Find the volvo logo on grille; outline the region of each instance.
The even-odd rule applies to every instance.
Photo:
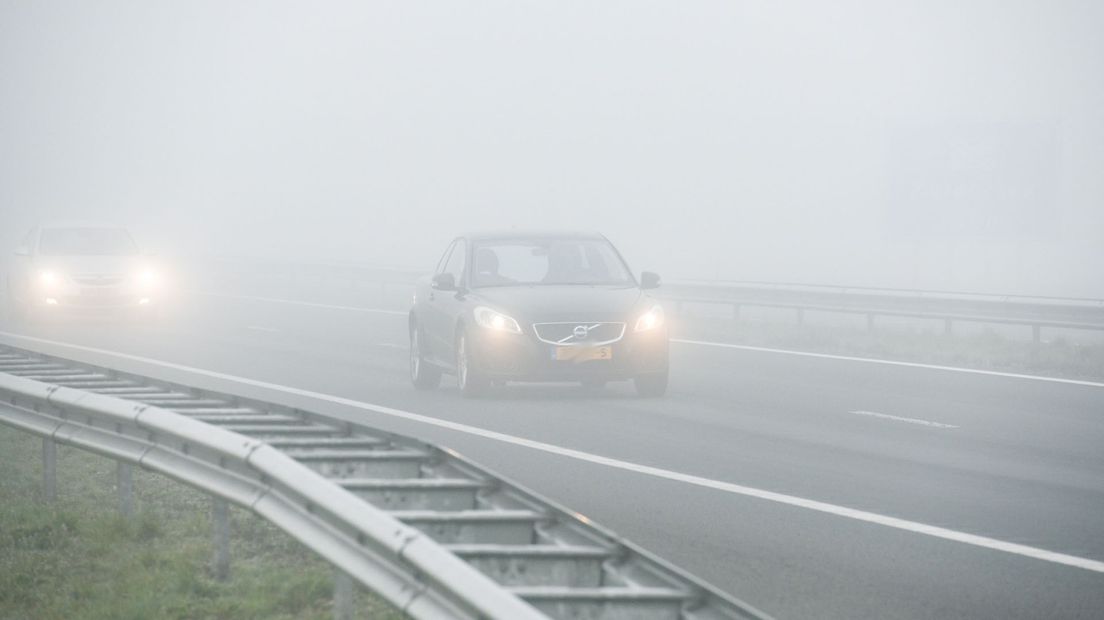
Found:
[[[541,341],[556,345],[584,344],[594,346],[612,343],[620,340],[624,334],[625,324],[610,322],[579,323],[566,321],[553,323],[534,323],[534,329],[537,336]]]

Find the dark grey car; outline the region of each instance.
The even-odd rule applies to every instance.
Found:
[[[576,381],[597,388],[612,380],[633,380],[640,395],[661,396],[668,383],[668,333],[661,306],[646,292],[659,285],[658,275],[645,271],[637,281],[619,253],[605,237],[594,233],[467,234],[455,239],[438,262],[434,274],[419,283],[409,318],[411,379],[417,389],[430,389],[439,385],[441,373],[456,374],[463,395],[476,395],[495,383],[510,381]]]

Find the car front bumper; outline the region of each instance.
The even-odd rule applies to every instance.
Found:
[[[668,367],[669,340],[665,327],[645,332],[627,333],[619,340],[604,346],[610,347],[610,359],[591,359],[584,361],[556,359],[556,346],[539,340],[532,335],[501,333],[478,329],[471,336],[474,369],[490,380],[535,381],[623,380],[646,374],[665,372]]]
[[[124,290],[112,291],[73,289],[62,292],[52,292],[36,295],[25,305],[29,315],[36,318],[65,317],[114,317],[141,316],[152,312],[160,306],[160,299],[149,293]]]

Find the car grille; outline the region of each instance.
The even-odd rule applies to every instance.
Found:
[[[619,322],[558,322],[554,323],[538,323],[533,325],[539,339],[550,344],[571,345],[593,345],[610,343],[622,339],[625,329],[625,323]],[[586,335],[581,337],[575,333],[578,327],[586,327]]]
[[[103,286],[119,285],[124,282],[125,276],[120,275],[98,274],[81,274],[72,276],[72,280],[78,284],[82,285]]]

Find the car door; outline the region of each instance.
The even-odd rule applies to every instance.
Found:
[[[465,239],[461,238],[454,241],[451,251],[441,271],[452,275],[460,290],[446,290],[431,288],[428,296],[431,316],[432,344],[436,360],[444,365],[451,367],[454,363],[455,327],[464,307],[463,290],[466,285],[467,243]]]
[[[436,276],[443,272],[456,241],[454,239],[446,248],[429,277],[419,281],[416,288],[415,301],[413,312],[415,320],[420,328],[421,343],[423,355],[431,361],[438,361],[445,356],[440,352],[440,339],[437,333],[437,327],[441,322],[438,314],[439,310],[435,305],[439,291],[435,289],[434,280]]]
[[[443,298],[449,292],[438,289],[435,281],[440,274],[444,273],[451,256],[459,240],[453,240],[449,245],[439,261],[432,275],[425,284],[425,288],[420,297],[421,301],[418,311],[418,319],[423,329],[424,342],[427,350],[427,357],[440,365],[449,361],[449,355],[445,328],[446,322],[443,312],[444,305]]]

